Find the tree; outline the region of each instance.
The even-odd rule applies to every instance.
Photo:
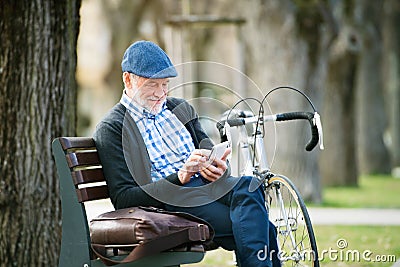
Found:
[[[400,31],[397,29],[400,22],[400,2],[396,0],[387,0],[384,4],[384,26],[383,30],[384,50],[384,84],[386,91],[388,111],[390,123],[390,138],[392,162],[392,166],[399,168],[400,166]]]
[[[58,182],[51,152],[51,140],[58,136],[75,134],[76,109],[76,85],[75,80],[76,58],[76,43],[79,26],[79,16],[80,0],[51,1],[47,0],[23,1],[3,0],[0,5],[0,30],[1,34],[0,51],[0,148],[0,172],[1,176],[0,187],[0,266],[56,266],[61,232]]]
[[[359,169],[361,174],[389,173],[391,164],[389,154],[383,139],[387,124],[387,118],[384,106],[383,98],[384,94],[382,76],[382,57],[383,46],[381,30],[382,24],[382,1],[359,1],[359,6],[355,8],[361,11],[355,22],[360,42],[360,52],[359,59],[357,63],[356,94],[356,112],[357,140]]]
[[[356,114],[355,105],[356,92],[355,88],[356,84],[356,77],[357,63],[359,55],[359,41],[356,34],[357,31],[354,26],[354,1],[344,1],[341,3],[330,6],[331,12],[337,14],[333,19],[332,23],[337,30],[331,42],[327,67],[327,72],[326,89],[323,114],[326,119],[324,122],[324,128],[327,152],[322,154],[320,162],[322,175],[324,184],[337,185],[357,185],[358,173],[358,167],[356,153],[356,135],[355,118]]]
[[[330,114],[329,119],[325,121],[325,129],[327,145],[329,152],[324,154],[321,159],[321,168],[325,185],[357,185],[359,174],[387,173],[390,167],[389,154],[383,141],[383,137],[386,125],[386,115],[383,103],[382,76],[381,77],[382,48],[381,33],[382,1],[342,1],[330,6],[335,13],[334,22],[337,28],[337,35],[333,40],[328,66],[328,76],[326,87],[325,114]]]

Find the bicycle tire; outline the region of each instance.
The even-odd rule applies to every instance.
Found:
[[[283,266],[310,266],[319,267],[318,252],[314,233],[308,212],[304,202],[299,192],[292,182],[286,177],[282,175],[276,175],[268,179],[265,191],[266,195],[266,204],[269,214],[270,221],[276,226],[277,230],[278,247],[279,247],[278,257],[281,261]],[[279,188],[284,203],[284,209],[275,206],[279,204],[277,200],[277,192]],[[286,221],[284,217],[288,218]]]

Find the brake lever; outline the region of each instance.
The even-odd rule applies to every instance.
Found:
[[[313,122],[314,126],[316,126],[318,130],[319,140],[320,146],[320,150],[324,150],[323,136],[323,132],[321,120],[320,115],[316,112],[314,113]]]

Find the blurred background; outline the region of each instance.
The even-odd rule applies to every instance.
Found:
[[[197,109],[207,132],[215,142],[219,142],[215,124],[223,112],[230,108],[241,98],[254,97],[261,100],[267,92],[278,86],[292,86],[306,93],[311,99],[321,115],[324,131],[325,150],[308,152],[304,149],[310,137],[309,127],[307,122],[292,122],[267,126],[267,150],[273,171],[285,174],[293,180],[308,204],[320,250],[337,249],[337,241],[345,238],[349,249],[370,250],[376,255],[393,255],[392,259],[381,263],[367,261],[323,259],[323,266],[391,266],[400,255],[399,225],[400,155],[400,2],[396,0],[337,0],[333,1],[305,0],[206,0],[202,1],[180,0],[83,0],[80,11],[81,24],[77,50],[78,56],[78,135],[91,136],[96,125],[111,107],[119,101],[123,89],[120,64],[125,49],[133,42],[144,39],[160,44],[177,66],[179,76],[171,81],[171,95],[186,98]],[[268,97],[267,113],[291,111],[312,111],[311,107],[303,97],[289,90],[278,90]],[[197,266],[232,266],[232,253],[220,250],[207,253],[206,259]],[[257,108],[253,102],[238,108]]]
[[[307,200],[322,202],[321,187],[330,185],[339,186],[343,185],[358,186],[360,175],[381,174],[399,176],[400,156],[400,87],[399,78],[400,41],[399,18],[400,2],[395,0],[375,1],[342,1],[270,0],[230,1],[226,0],[202,1],[178,0],[83,0],[80,11],[81,25],[78,43],[78,134],[88,136],[92,134],[95,126],[110,108],[119,100],[123,88],[120,64],[123,53],[132,42],[143,39],[154,41],[167,51],[175,65],[196,61],[208,61],[223,64],[203,64],[190,71],[182,71],[177,79],[209,81],[191,84],[171,93],[192,101],[200,116],[216,119],[239,99],[245,97],[255,97],[260,99],[272,88],[283,85],[296,87],[304,92],[311,98],[321,115],[325,134],[325,151],[305,152],[304,147],[310,137],[308,125],[303,122],[281,124],[269,128],[267,139],[276,145],[276,152],[272,144],[268,149],[273,168],[293,178]],[[296,110],[311,110],[309,104],[300,95],[287,90],[272,93],[268,100],[270,111],[275,113]],[[205,129],[217,143],[214,124],[205,122]]]

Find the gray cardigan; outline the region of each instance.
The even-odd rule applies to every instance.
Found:
[[[152,182],[150,173],[151,165],[149,156],[144,141],[136,124],[126,111],[126,108],[118,102],[110,111],[97,126],[94,134],[94,138],[109,190],[110,197],[113,204],[116,209],[135,206],[148,206],[163,207],[163,203],[160,199],[154,196],[166,194],[174,194],[174,187],[182,186],[175,172],[167,177],[156,182]],[[196,148],[201,148],[210,149],[213,144],[200,125],[197,114],[192,106],[182,99],[167,97],[167,106],[185,126],[191,135]]]

